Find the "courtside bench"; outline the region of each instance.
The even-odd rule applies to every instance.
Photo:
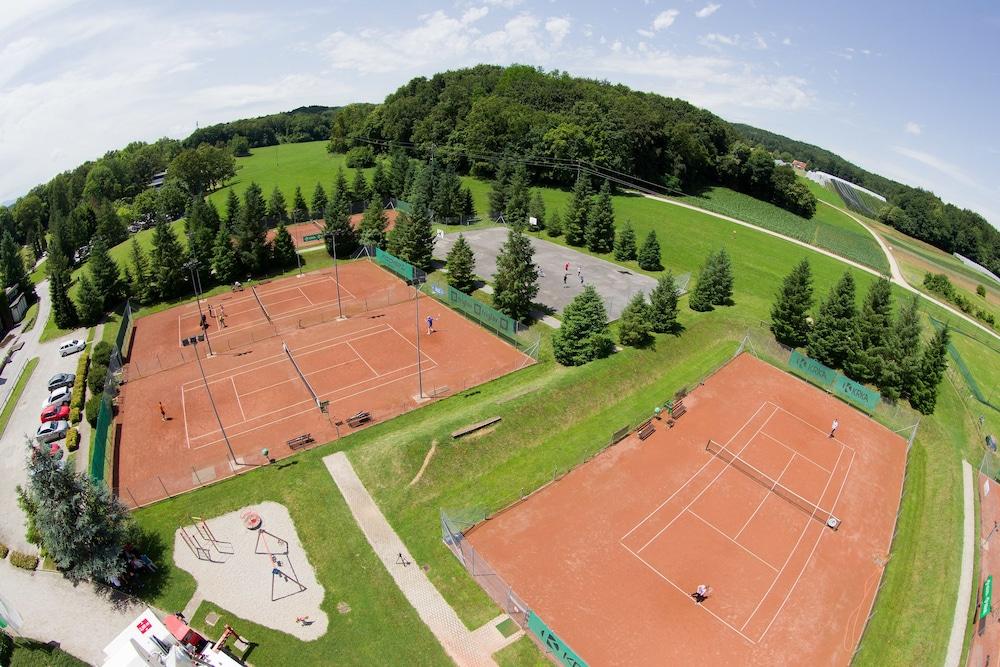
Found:
[[[286,442],[290,449],[295,450],[307,446],[315,441],[309,432],[291,439]]]

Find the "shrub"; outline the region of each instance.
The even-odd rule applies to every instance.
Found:
[[[986,290],[984,285],[980,284],[978,286],[977,284],[976,292],[978,296],[985,298],[986,296]]]
[[[84,350],[79,358],[75,380],[71,395],[70,408],[82,408],[86,385],[86,381],[89,364],[89,350]]]
[[[86,401],[85,410],[85,415],[88,423],[92,426],[96,426],[97,417],[99,410],[102,397],[100,393],[92,396]]]
[[[10,665],[14,647],[14,641],[12,637],[5,632],[0,631],[0,665]]]
[[[373,150],[368,146],[357,146],[347,151],[345,160],[347,168],[366,168],[375,166],[375,158]]]
[[[90,371],[87,384],[92,395],[103,392],[104,386],[108,371],[107,366],[99,364],[95,362]]]
[[[39,560],[37,556],[23,553],[17,551],[13,551],[10,556],[10,562],[14,566],[28,570],[34,570],[37,568]]]
[[[80,437],[77,428],[70,428],[67,432],[65,445],[66,444],[67,451],[71,452],[76,451],[79,447],[79,441]]]
[[[0,560],[4,560],[9,552],[9,547],[8,547],[4,544],[0,543]]]
[[[75,407],[70,409],[69,420],[71,424],[79,424],[81,417],[81,412],[79,408]]]
[[[93,349],[92,360],[93,365],[99,365],[108,366],[110,362],[110,358],[113,350],[113,347],[107,341],[99,341]]]

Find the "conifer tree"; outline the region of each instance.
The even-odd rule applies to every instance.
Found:
[[[614,246],[614,256],[617,261],[628,261],[637,259],[637,243],[635,233],[629,221],[626,221],[619,230]]]
[[[463,234],[459,234],[459,237],[447,255],[447,265],[448,273],[447,280],[449,285],[467,294],[471,293],[475,288],[475,269],[474,256],[471,247],[465,239]]]
[[[436,216],[437,214],[433,207],[435,203],[434,198],[434,172],[432,166],[428,165],[421,165],[412,180],[406,196],[406,201],[410,202],[414,209],[421,208],[425,209],[429,219]]]
[[[157,296],[162,300],[166,300],[176,297],[184,291],[185,285],[186,270],[184,266],[187,259],[186,254],[171,228],[166,222],[161,220],[154,229],[150,257],[150,268],[151,282]]]
[[[950,331],[947,324],[940,329],[936,331],[924,350],[917,369],[916,382],[910,397],[910,404],[922,414],[927,415],[934,413],[940,383],[943,378],[947,365],[946,353],[950,340]]]
[[[372,185],[371,190],[373,198],[379,200],[380,205],[384,206],[386,201],[392,197],[392,191],[390,183],[381,160],[377,161],[373,172]]]
[[[546,227],[549,237],[554,238],[560,237],[563,233],[564,229],[562,219],[558,210],[554,210],[547,221],[547,227]]]
[[[489,216],[494,217],[506,214],[510,193],[510,187],[513,169],[509,163],[505,161],[501,161],[498,167],[491,189],[489,196]]]
[[[651,330],[658,333],[679,333],[680,325],[677,319],[678,315],[678,291],[672,271],[668,271],[660,277],[650,295],[650,302],[649,313]]]
[[[125,227],[114,208],[109,204],[100,207],[98,213],[96,230],[94,236],[102,236],[105,240],[107,247],[112,247],[127,239],[127,232]]]
[[[266,216],[267,222],[269,226],[276,226],[279,224],[287,224],[288,220],[287,204],[283,194],[279,188],[275,186],[268,201]]]
[[[712,287],[712,305],[733,305],[733,286],[734,280],[731,260],[724,246],[715,254],[713,262]]]
[[[210,260],[215,231],[218,227],[218,217],[213,205],[206,202],[201,196],[195,195],[189,201],[185,215],[185,230],[189,240],[188,249],[191,258],[197,261],[200,266],[207,266]]]
[[[5,287],[16,286],[29,302],[33,301],[35,296],[34,287],[26,270],[17,246],[9,229],[4,229],[2,240],[0,244],[0,269],[2,273]]]
[[[812,284],[811,267],[806,257],[786,276],[771,310],[771,331],[779,342],[790,347],[803,347],[807,342],[810,329],[809,320],[809,312],[814,302]]]
[[[641,269],[649,271],[658,271],[663,269],[660,259],[661,255],[661,251],[657,236],[654,230],[650,230],[645,239],[637,254],[638,264]]]
[[[523,163],[519,163],[516,167],[510,182],[509,193],[505,218],[507,225],[522,230],[527,229],[530,205],[530,196],[527,171]]]
[[[355,169],[351,187],[352,203],[358,203],[363,206],[366,206],[371,196],[369,185],[362,169]]]
[[[463,186],[462,191],[461,216],[468,218],[476,215],[476,213],[473,196],[470,188]]]
[[[234,234],[236,240],[238,253],[242,269],[249,274],[257,273],[265,269],[268,262],[270,250],[266,240],[266,229],[265,224],[266,208],[261,189],[256,183],[252,182],[245,192],[239,221]]]
[[[322,219],[325,213],[328,203],[328,199],[326,193],[321,184],[318,181],[312,196],[310,213],[311,219],[316,220]]]
[[[602,185],[597,197],[593,199],[587,213],[587,223],[585,231],[585,237],[587,248],[592,252],[607,253],[612,250],[615,240],[615,228],[614,213],[608,181],[605,181]]]
[[[846,375],[860,382],[873,383],[882,376],[883,360],[887,353],[886,344],[888,335],[892,328],[892,307],[891,286],[886,279],[880,278],[872,284],[867,294],[863,305],[855,320],[855,328],[854,345],[843,366]]]
[[[855,298],[855,284],[852,274],[846,270],[841,278],[828,294],[826,298],[821,304],[814,324],[809,334],[807,351],[809,356],[833,368],[841,368],[855,344],[856,329],[855,324],[856,311]]]
[[[309,216],[309,208],[302,193],[300,186],[296,186],[291,213],[291,221],[294,223],[302,222],[308,220]]]
[[[224,219],[230,230],[235,230],[238,226],[241,215],[241,205],[238,196],[233,188],[230,188],[228,192],[225,218]]]
[[[78,290],[76,298],[76,309],[81,323],[86,326],[92,326],[99,322],[104,312],[104,299],[91,279],[83,272],[78,280]]]
[[[272,244],[272,255],[274,265],[283,269],[290,268],[297,265],[296,252],[293,240],[284,223],[279,222]]]
[[[587,285],[564,310],[561,327],[554,332],[553,339],[553,349],[556,360],[562,365],[582,365],[592,360],[608,356],[614,348],[608,325],[607,313],[601,299],[592,285]]]
[[[586,230],[592,195],[589,176],[581,171],[574,186],[571,200],[563,224],[564,231],[567,243],[572,246],[583,246],[586,239]]]
[[[622,345],[634,347],[642,347],[648,344],[653,339],[650,333],[651,327],[651,315],[649,307],[642,292],[637,292],[623,310],[619,322],[619,341]]]
[[[328,205],[325,215],[324,239],[328,253],[341,259],[349,257],[358,247],[358,239],[357,232],[351,224],[350,219],[348,204],[341,190],[336,190]]]
[[[386,249],[387,235],[386,229],[388,224],[387,218],[379,198],[375,197],[371,199],[365,211],[358,227],[359,243],[366,246]]]
[[[507,240],[500,250],[497,257],[497,269],[494,279],[494,290],[493,301],[496,308],[513,319],[522,321],[527,318],[539,289],[537,282],[538,270],[533,261],[534,251],[529,238],[516,227],[510,227]]]
[[[695,286],[690,294],[688,304],[691,309],[700,312],[706,312],[714,309],[713,305],[715,284],[716,264],[716,254],[713,253],[708,256],[697,277]]]
[[[420,269],[428,272],[432,267],[432,256],[435,237],[427,209],[415,206],[411,213],[401,212],[397,218],[396,225],[390,237],[390,252]]]
[[[529,215],[535,218],[536,224],[533,230],[540,231],[546,228],[546,211],[544,201],[539,190],[533,188],[529,208]]]
[[[55,242],[49,245],[49,253],[46,265],[50,284],[50,295],[55,322],[59,328],[68,329],[77,324],[78,318],[75,306],[69,295],[69,288],[71,284],[71,273],[69,263],[62,251],[59,243]]]
[[[123,287],[121,283],[120,270],[118,266],[110,256],[103,236],[96,236],[91,247],[91,253],[88,260],[88,266],[93,288],[100,297],[100,310],[108,310],[115,306],[121,297]],[[82,319],[84,316],[81,308],[80,313]]]
[[[222,223],[216,236],[213,247],[212,264],[212,269],[218,281],[223,284],[228,284],[239,278],[240,268],[239,256],[226,224]]]
[[[130,245],[130,251],[131,269],[129,273],[128,289],[131,296],[141,304],[151,303],[150,285],[151,279],[148,261],[138,241],[137,237],[133,236]]]
[[[921,326],[919,316],[919,297],[913,294],[912,298],[903,303],[896,318],[890,341],[890,348],[885,360],[886,364],[883,370],[883,377],[879,385],[880,391],[890,399],[910,397],[917,382],[921,356]]]

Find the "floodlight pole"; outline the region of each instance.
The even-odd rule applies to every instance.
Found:
[[[228,435],[225,430],[212,395],[210,389],[209,384],[199,357],[197,353],[197,336],[192,343],[196,350],[195,356],[212,408],[221,432],[222,432],[227,448],[232,459],[234,467],[240,465],[236,458],[229,439]]]
[[[206,322],[204,314],[201,308],[200,299],[201,295],[200,286],[200,278],[196,278],[197,274],[195,270],[198,265],[197,261],[193,259],[186,264],[191,273],[193,289],[195,293],[199,316],[199,328],[204,334],[209,357],[214,355],[208,334],[208,327],[202,327],[201,322]],[[196,349],[196,357],[197,355],[197,347]]]
[[[331,240],[335,274],[335,279],[337,294],[337,298],[339,313],[339,319],[345,319],[343,313],[340,288],[339,275],[339,269],[337,256],[335,232],[327,230],[326,235]]]
[[[417,361],[418,377],[418,398],[423,399],[422,370],[420,342],[420,326],[421,326],[419,310],[419,280],[415,277],[414,281],[415,295],[416,338]]]

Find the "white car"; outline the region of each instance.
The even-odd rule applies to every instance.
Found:
[[[60,355],[63,357],[82,351],[86,346],[86,341],[75,339],[61,345],[59,349]]]
[[[48,407],[54,405],[60,405],[64,403],[69,403],[71,399],[72,389],[69,387],[64,386],[53,390],[42,406],[43,410]]]
[[[64,438],[69,428],[69,424],[66,420],[47,422],[40,425],[36,432],[36,440],[40,443],[47,443]]]

